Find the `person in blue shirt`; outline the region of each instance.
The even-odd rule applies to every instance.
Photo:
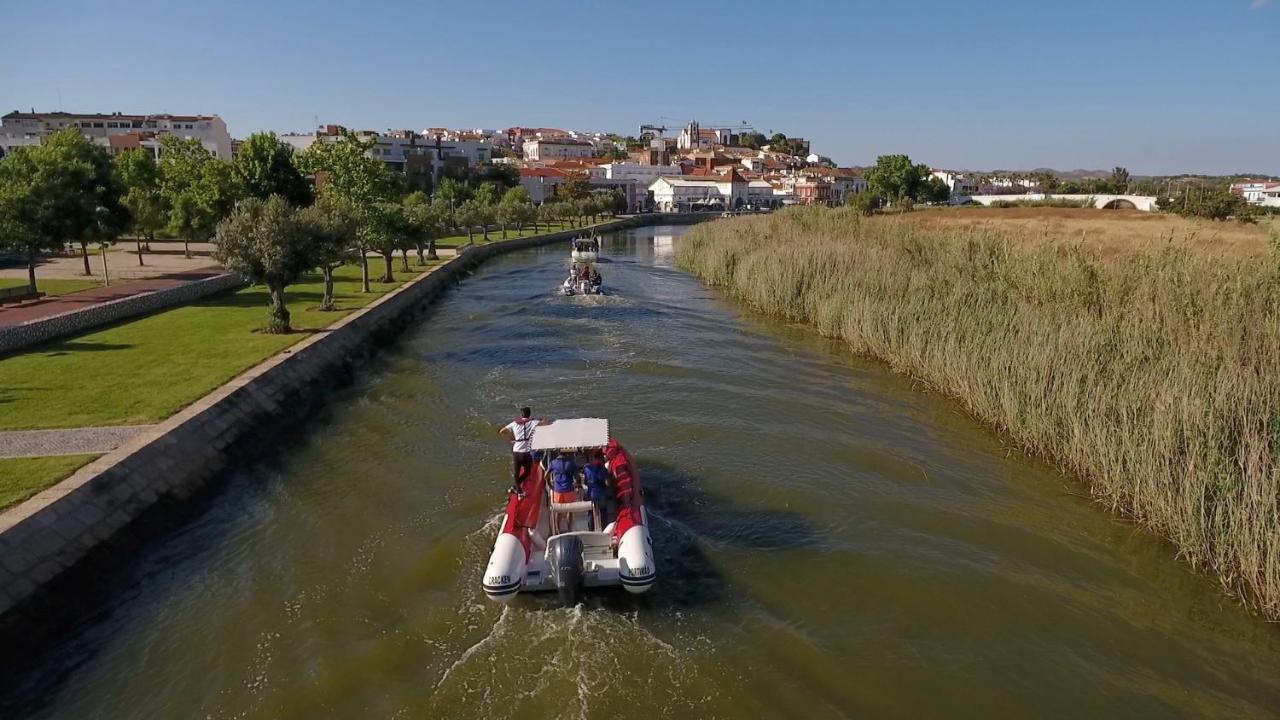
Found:
[[[586,487],[586,497],[594,504],[592,529],[602,529],[604,507],[608,499],[608,489],[609,471],[604,462],[603,452],[596,451],[591,460],[583,469],[583,474]]]
[[[548,469],[550,474],[552,503],[565,504],[580,501],[575,480],[576,466],[572,458],[562,451],[549,463]],[[556,532],[563,532],[561,519],[554,516],[556,523]]]

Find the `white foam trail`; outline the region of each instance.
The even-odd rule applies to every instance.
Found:
[[[486,645],[495,640],[504,632],[508,617],[511,611],[509,607],[503,606],[501,614],[498,620],[486,635],[466,649],[445,671],[434,687],[434,691],[438,692],[443,684],[447,681],[453,672],[467,662],[470,657]]]

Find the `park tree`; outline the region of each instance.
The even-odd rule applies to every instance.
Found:
[[[1041,171],[1034,173],[1031,177],[1032,181],[1042,192],[1049,193],[1057,192],[1061,185],[1061,181],[1054,173],[1046,171]]]
[[[559,186],[557,193],[561,198],[572,200],[577,200],[587,197],[591,192],[591,184],[589,178],[585,173],[572,172],[568,174],[568,180]]]
[[[850,193],[846,195],[845,201],[845,205],[864,216],[872,216],[878,208],[880,203],[880,197],[872,192],[866,191],[864,192]]]
[[[265,199],[277,194],[298,207],[309,204],[312,199],[312,186],[295,165],[293,147],[282,141],[272,132],[261,132],[250,135],[241,146],[234,159],[233,166],[246,196]]]
[[[519,169],[514,165],[503,163],[484,163],[477,166],[470,174],[470,181],[477,186],[487,183],[494,183],[498,185],[500,191],[519,185],[520,181]]]
[[[264,330],[271,333],[286,333],[291,331],[290,314],[286,306],[285,290],[316,264],[312,248],[313,237],[306,229],[297,209],[281,196],[273,196],[267,199],[249,198],[238,203],[230,215],[216,226],[214,255],[227,269],[239,274],[251,283],[265,285],[269,299],[269,321]]]
[[[331,194],[355,210],[360,221],[354,249],[361,266],[362,292],[370,292],[369,274],[367,254],[375,239],[371,225],[377,204],[393,201],[397,196],[398,186],[382,161],[367,155],[375,140],[365,141],[348,132],[336,141],[317,141],[297,156],[298,166],[303,172],[317,176],[321,196]]]
[[[935,183],[928,165],[914,164],[906,154],[879,155],[875,166],[867,174],[870,191],[900,209],[905,205],[904,201],[934,202],[945,201],[949,195],[949,191],[941,181]]]
[[[471,198],[471,190],[462,182],[450,177],[444,177],[440,181],[436,189],[434,196],[448,204],[452,211]]]
[[[760,149],[763,145],[768,144],[768,139],[762,133],[754,132],[744,132],[738,136],[738,146],[754,149]]]
[[[1120,194],[1127,193],[1130,182],[1130,173],[1126,168],[1118,166],[1113,169],[1107,184],[1110,192]]]
[[[380,282],[389,283],[394,282],[393,265],[395,251],[405,246],[406,237],[411,233],[403,204],[395,202],[381,202],[374,205],[368,214],[367,233],[371,247],[384,258],[384,273]]]
[[[427,245],[429,260],[438,260],[435,244],[436,240],[440,235],[447,220],[447,208],[441,203],[433,200],[423,192],[418,191],[410,194],[403,201],[407,225],[411,239],[417,249],[418,265],[425,265],[426,259],[423,255],[423,245]]]
[[[474,244],[473,233],[475,226],[479,224],[483,221],[483,212],[479,204],[474,201],[468,200],[454,210],[454,221],[461,227],[465,228],[468,240],[468,244]]]
[[[214,236],[219,222],[229,214],[242,195],[242,187],[232,166],[218,159],[196,139],[166,135],[160,138],[161,153],[160,158],[161,193],[169,209],[169,231],[184,238],[184,256],[191,257],[190,244],[191,240],[206,241]]]
[[[358,213],[344,200],[335,195],[320,195],[314,204],[299,211],[299,218],[304,232],[308,235],[311,261],[321,270],[324,286],[323,295],[319,308],[322,312],[334,310],[334,272],[338,267],[351,260],[356,246],[360,221]]]
[[[498,184],[491,182],[485,182],[480,185],[473,194],[473,199],[482,206],[489,207],[497,204],[502,196],[502,189]]]
[[[141,148],[133,148],[121,152],[115,159],[117,173],[126,189],[123,202],[131,214],[131,230],[135,238],[138,266],[144,266],[143,239],[147,243],[146,247],[148,251],[156,233],[163,229],[168,221],[166,205],[161,188],[159,167],[148,151]]]
[[[15,149],[0,162],[0,245],[24,253],[28,262],[28,282],[31,293],[36,292],[35,267],[39,253],[58,249],[68,242],[80,243],[88,272],[86,243],[101,240],[127,225],[128,213],[121,200],[124,190],[105,151],[80,134],[77,129],[70,128],[48,136],[40,145]]]
[[[62,240],[49,222],[51,218],[43,203],[54,204],[55,191],[65,191],[56,184],[57,176],[42,170],[40,161],[36,156],[36,148],[19,147],[0,161],[0,248],[22,253],[27,259],[29,293],[37,293],[35,272],[36,257],[41,253],[62,247]]]

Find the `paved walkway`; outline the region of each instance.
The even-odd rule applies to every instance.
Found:
[[[0,327],[13,326],[119,299],[180,285],[226,273],[221,267],[214,265],[195,270],[171,273],[143,280],[134,280],[59,296],[47,297],[18,304],[0,306]]]
[[[138,434],[154,427],[153,425],[121,426],[0,432],[0,458],[35,457],[82,454],[103,454],[111,451]]]

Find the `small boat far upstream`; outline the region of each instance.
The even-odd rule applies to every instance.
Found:
[[[590,238],[576,237],[571,241],[571,257],[574,262],[583,263],[592,263],[597,261],[599,257],[601,243],[599,236],[594,236]]]
[[[520,592],[557,591],[566,607],[576,604],[583,588],[620,585],[632,594],[648,591],[657,576],[640,479],[630,454],[614,439],[609,438],[608,421],[600,418],[563,419],[537,427],[532,439],[536,462],[519,482],[523,495],[510,494],[501,528],[483,577],[483,589],[490,599],[506,604]]]

